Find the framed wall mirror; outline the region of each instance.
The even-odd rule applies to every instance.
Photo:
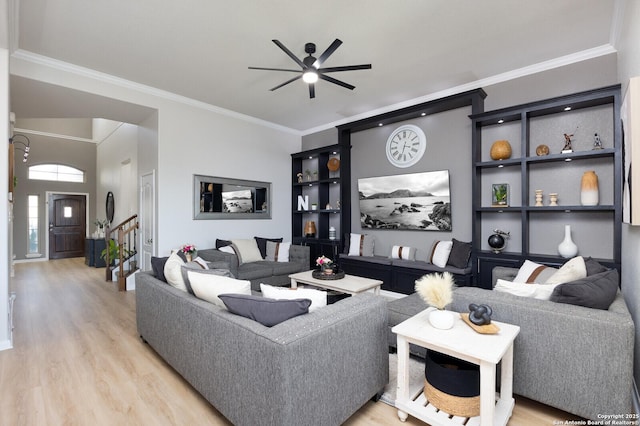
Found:
[[[109,191],[106,197],[106,219],[110,222],[108,223],[112,223],[114,218],[114,213],[115,205],[113,192]]]
[[[194,213],[193,218],[198,220],[219,219],[271,219],[271,183],[200,175],[194,175]]]

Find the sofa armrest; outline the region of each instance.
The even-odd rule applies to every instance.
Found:
[[[310,247],[308,246],[297,245],[291,244],[289,252],[289,261],[302,264],[305,266],[305,270],[309,269],[310,261]]]
[[[198,250],[198,256],[208,262],[227,262],[229,266],[230,271],[234,277],[238,277],[238,269],[239,261],[237,255],[223,252],[219,250],[215,249],[205,249],[203,250]]]

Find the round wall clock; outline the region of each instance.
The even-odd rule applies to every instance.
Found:
[[[395,166],[404,168],[409,167],[417,163],[422,157],[426,148],[426,137],[423,131],[418,127],[414,125],[403,125],[394,130],[387,140],[386,147],[386,154],[389,162]]]

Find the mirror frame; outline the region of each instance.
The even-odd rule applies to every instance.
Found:
[[[272,191],[270,182],[266,182],[247,180],[201,175],[194,174],[193,197],[193,220],[200,220],[231,219],[271,219],[271,195]],[[212,183],[226,185],[234,185],[248,187],[252,187],[255,193],[256,188],[266,188],[266,200],[267,206],[266,211],[256,211],[248,213],[216,212],[202,212],[200,209],[200,198],[201,200],[200,188],[203,183]]]

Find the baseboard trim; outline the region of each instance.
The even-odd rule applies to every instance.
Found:
[[[634,412],[637,414],[640,414],[640,393],[638,392],[638,388],[634,377],[633,381],[632,398]]]
[[[11,340],[7,340],[3,341],[0,341],[0,351],[9,350],[7,349],[12,349],[13,347]]]

